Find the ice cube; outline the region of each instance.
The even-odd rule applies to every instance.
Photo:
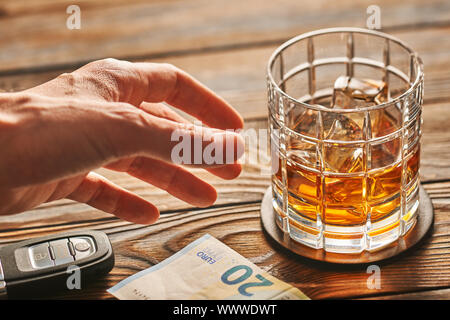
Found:
[[[357,113],[350,114],[333,114],[333,119],[331,123],[330,129],[326,132],[325,139],[330,140],[352,141],[361,140],[363,136],[362,134],[363,116]]]
[[[363,151],[361,147],[348,147],[332,145],[325,145],[324,159],[325,165],[326,170],[333,172],[346,173],[350,173],[361,172],[363,168],[363,163],[362,159]]]
[[[292,130],[298,133],[300,133],[308,136],[315,137],[317,136],[317,111],[309,109],[307,109],[293,120],[293,124],[291,127]]]
[[[318,165],[317,160],[316,148],[316,144],[303,141],[299,140],[295,140],[290,142],[288,149],[288,157],[294,161],[310,167],[315,167]]]
[[[362,167],[362,148],[358,147],[345,147],[341,145],[327,143],[324,147],[324,160],[326,169],[335,172],[347,173],[361,171]],[[362,140],[362,125],[357,124],[357,121],[353,121],[348,115],[340,114],[335,115],[333,123],[326,136],[327,140],[353,141]]]
[[[346,76],[341,76],[335,81],[332,102],[332,108],[355,109],[376,105],[388,101],[388,85],[382,81],[367,79],[359,80],[359,79]]]

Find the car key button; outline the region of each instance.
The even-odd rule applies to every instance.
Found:
[[[78,251],[84,252],[89,250],[92,247],[86,242],[80,242],[75,245],[75,249]]]
[[[55,265],[50,255],[49,247],[49,243],[48,242],[44,242],[36,245],[31,246],[28,248],[28,252],[31,264],[34,269],[38,269],[51,267]]]
[[[54,257],[54,261],[56,266],[75,261],[73,257],[70,253],[68,242],[69,244],[69,242],[67,238],[66,239],[62,239],[53,241],[50,242],[50,249]]]
[[[95,246],[93,241],[92,238],[88,237],[73,237],[69,238],[69,239],[71,243],[72,243],[75,250],[75,260],[79,260],[87,257],[95,253]]]

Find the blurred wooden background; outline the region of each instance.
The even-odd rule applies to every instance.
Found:
[[[152,226],[133,225],[84,205],[65,200],[43,205],[37,209],[18,215],[0,218],[0,245],[27,238],[51,233],[83,228],[104,230],[111,237],[116,255],[116,266],[110,274],[81,292],[57,297],[64,298],[113,298],[105,290],[126,277],[163,260],[205,233],[210,233],[271,274],[299,288],[313,299],[334,298],[372,298],[381,299],[450,298],[450,129],[450,4],[449,0],[353,1],[310,1],[288,0],[272,1],[238,0],[149,0],[89,0],[75,1],[57,0],[1,0],[0,8],[0,88],[4,90],[21,90],[44,82],[63,72],[71,71],[92,60],[107,57],[137,61],[170,62],[187,71],[221,95],[240,111],[246,121],[246,128],[266,128],[267,122],[265,76],[266,63],[273,50],[284,41],[296,35],[315,29],[338,26],[366,27],[366,7],[376,3],[381,9],[382,31],[387,32],[409,43],[422,56],[425,66],[424,129],[422,143],[421,180],[432,199],[436,211],[433,235],[413,251],[381,264],[381,290],[368,290],[366,266],[346,267],[315,263],[278,249],[262,234],[259,218],[260,202],[270,178],[260,175],[260,168],[268,164],[249,164],[237,181],[223,181],[201,171],[196,172],[215,185],[219,192],[219,199],[213,207],[206,209],[193,208],[157,189],[126,175],[100,170],[104,175],[156,204],[163,214],[160,220]],[[81,30],[66,29],[66,7],[75,3],[81,7]]]

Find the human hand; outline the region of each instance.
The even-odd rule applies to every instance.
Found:
[[[159,216],[158,210],[153,204],[91,171],[100,167],[127,173],[168,192],[178,198],[195,206],[204,207],[213,204],[217,196],[214,187],[194,175],[184,168],[171,162],[171,149],[179,142],[171,141],[171,135],[176,129],[192,139],[201,139],[203,148],[211,142],[223,148],[224,163],[226,154],[226,140],[233,142],[233,163],[222,165],[195,164],[224,179],[232,179],[239,175],[241,167],[236,161],[242,154],[243,142],[238,134],[222,131],[226,129],[239,129],[243,127],[243,120],[229,104],[184,72],[168,64],[134,63],[112,59],[106,59],[90,63],[71,73],[67,73],[39,86],[21,92],[0,94],[0,145],[2,152],[0,159],[0,214],[11,214],[28,210],[44,202],[67,198],[84,203],[132,222],[144,224],[153,223]],[[194,116],[210,127],[199,130],[185,119],[161,102],[165,102]]]

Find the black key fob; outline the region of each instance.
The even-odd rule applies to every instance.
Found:
[[[0,298],[18,299],[29,298],[37,298],[66,290],[82,289],[103,275],[108,273],[114,266],[114,256],[110,240],[104,232],[87,230],[64,233],[22,241],[0,248]]]

